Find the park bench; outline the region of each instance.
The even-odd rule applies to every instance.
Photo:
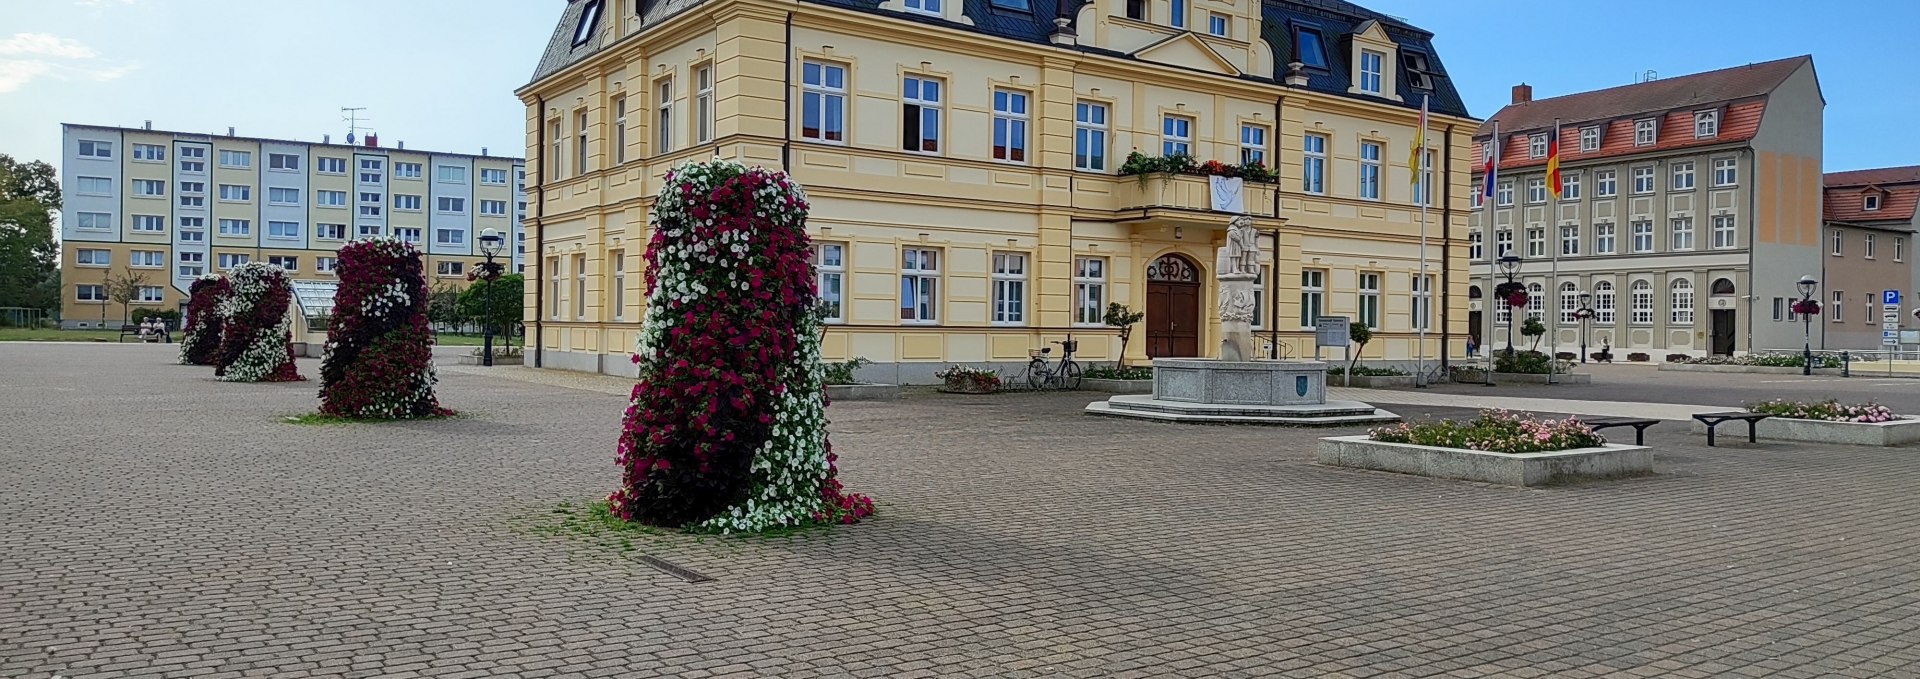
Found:
[[[1661,420],[1641,418],[1615,417],[1603,417],[1599,418],[1587,418],[1580,421],[1597,431],[1608,428],[1621,427],[1632,427],[1635,431],[1635,445],[1644,445],[1644,433],[1647,428],[1661,422]]]
[[[1715,445],[1715,433],[1717,426],[1728,421],[1739,420],[1744,421],[1749,425],[1749,442],[1757,442],[1757,422],[1772,416],[1768,414],[1739,411],[1734,412],[1706,413],[1692,415],[1694,419],[1705,425],[1707,438],[1707,445],[1711,447]]]
[[[140,334],[140,329],[138,325],[130,324],[123,324],[120,329],[120,335],[118,341],[123,342],[130,337],[135,339],[144,341]]]

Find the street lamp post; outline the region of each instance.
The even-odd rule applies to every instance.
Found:
[[[1580,362],[1584,364],[1588,361],[1588,343],[1590,327],[1590,321],[1594,313],[1590,306],[1592,295],[1584,291],[1579,293],[1580,308],[1575,313],[1581,324]]]
[[[1516,278],[1521,262],[1521,258],[1509,252],[1498,259],[1498,265],[1505,276],[1507,285],[1501,287],[1511,290],[1516,286]],[[1501,295],[1501,303],[1506,305],[1509,312],[1507,333],[1507,353],[1510,357],[1514,353],[1513,332],[1515,321],[1513,310],[1514,305],[1510,303],[1511,293]]]
[[[1803,313],[1812,309],[1813,294],[1819,283],[1809,275],[1803,275],[1796,285],[1801,295],[1801,301],[1797,306],[1801,307],[1803,322],[1803,375],[1810,376],[1813,362],[1813,356],[1811,352],[1810,333],[1811,322],[1813,314]]]
[[[500,276],[494,259],[503,249],[504,239],[497,230],[489,228],[483,230],[478,240],[485,261],[481,266],[480,276],[486,286],[483,290],[483,354],[482,365],[490,368],[493,364],[493,326],[491,284]]]

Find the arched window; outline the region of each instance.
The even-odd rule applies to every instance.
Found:
[[[1598,324],[1610,325],[1615,322],[1616,302],[1615,286],[1609,281],[1599,281],[1594,284],[1595,293],[1594,322]]]
[[[1694,291],[1690,280],[1686,279],[1674,280],[1671,286],[1671,300],[1672,304],[1671,323],[1677,325],[1691,325],[1694,321]]]
[[[1651,283],[1645,280],[1636,280],[1630,286],[1630,322],[1635,325],[1650,325],[1653,321],[1653,296]]]
[[[1529,299],[1526,307],[1528,318],[1539,318],[1544,322],[1545,301],[1544,288],[1540,283],[1529,283],[1528,288]]]
[[[1736,289],[1733,282],[1729,279],[1725,278],[1719,278],[1712,283],[1710,289],[1710,294],[1716,296],[1726,296],[1736,294]]]
[[[1565,325],[1576,325],[1579,319],[1576,313],[1579,307],[1579,302],[1577,286],[1574,282],[1567,281],[1561,283],[1559,287],[1559,323]]]
[[[1483,294],[1482,289],[1476,285],[1471,285],[1468,292],[1469,299],[1483,299]]]

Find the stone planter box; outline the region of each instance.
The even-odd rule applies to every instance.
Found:
[[[1544,374],[1511,373],[1493,372],[1492,377],[1493,384],[1548,384],[1548,376]],[[1591,375],[1585,373],[1553,374],[1553,384],[1591,384]],[[1476,370],[1461,370],[1454,373],[1454,382],[1485,383],[1484,371]]]
[[[1327,377],[1328,386],[1345,386],[1357,388],[1382,389],[1409,388],[1415,387],[1415,379],[1413,375],[1391,376],[1372,376],[1356,375],[1351,378],[1351,384],[1347,384],[1347,378],[1340,374],[1330,373]]]
[[[1858,423],[1772,417],[1757,422],[1756,436],[1765,439],[1832,444],[1874,446],[1898,446],[1920,441],[1920,419],[1899,420],[1881,423]],[[1694,434],[1705,435],[1706,425],[1696,420],[1691,424]],[[1727,423],[1735,430],[1744,428],[1737,423]],[[1721,430],[1724,435],[1729,430]]]
[[[969,381],[946,381],[936,390],[942,393],[957,394],[990,394],[998,391],[998,387],[985,386]]]
[[[833,401],[886,401],[897,400],[900,396],[900,386],[891,384],[852,384],[848,385],[826,385],[826,391],[829,399]]]
[[[1321,464],[1514,486],[1530,487],[1577,481],[1620,478],[1653,474],[1652,450],[1642,446],[1610,444],[1601,447],[1538,453],[1510,454],[1372,441],[1365,435],[1321,438],[1317,458]]]
[[[1694,364],[1663,363],[1658,366],[1659,371],[1727,373],[1800,375],[1804,372],[1801,367],[1791,367],[1731,365]],[[1842,368],[1817,368],[1812,371],[1815,375],[1837,376],[1842,374]]]
[[[516,354],[514,355],[494,355],[493,366],[514,365],[523,365],[524,355]],[[458,356],[459,365],[483,365],[483,356],[469,354]]]
[[[1082,380],[1081,389],[1090,391],[1114,394],[1151,394],[1153,389],[1153,379],[1135,380],[1103,379],[1087,378]]]

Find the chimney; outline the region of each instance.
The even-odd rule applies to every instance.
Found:
[[[233,126],[229,126],[227,130],[227,136],[231,137],[235,136],[235,129]]]
[[[145,120],[143,124],[143,130],[152,130],[152,120]]]
[[[399,150],[404,150],[405,148],[403,140],[397,142],[396,148]]]
[[[489,155],[488,148],[486,147],[482,147],[480,155],[484,157]]]
[[[377,133],[369,133],[365,138],[365,146],[369,148],[377,148],[378,146]]]
[[[1527,84],[1523,83],[1512,87],[1512,104],[1517,104],[1530,103],[1532,100],[1532,87]]]
[[[323,144],[330,144],[330,134],[323,134]]]

